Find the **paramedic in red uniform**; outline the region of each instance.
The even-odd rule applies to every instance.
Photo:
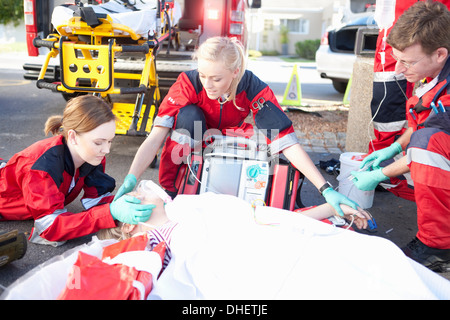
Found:
[[[116,198],[132,190],[142,173],[153,160],[161,145],[165,142],[160,161],[159,180],[162,187],[172,196],[177,194],[175,182],[179,167],[191,150],[200,147],[205,134],[212,131],[229,135],[239,132],[250,138],[253,134],[253,126],[244,121],[251,111],[256,125],[265,135],[272,154],[283,153],[289,161],[307,177],[323,195],[328,202],[342,215],[342,211],[338,204],[343,203],[355,208],[355,203],[333,189],[320,173],[308,155],[299,144],[291,122],[280,107],[272,90],[251,72],[245,69],[245,50],[238,40],[225,37],[213,37],[204,42],[197,50],[198,69],[182,73],[167,94],[160,107],[151,132],[138,150],[125,181],[117,193]]]
[[[397,62],[395,70],[397,74],[402,74],[410,82],[414,84],[426,78],[426,83],[421,83],[407,103],[406,110],[406,117],[408,121],[408,130],[390,146],[377,151],[366,157],[361,166],[373,161],[373,171],[351,172],[355,177],[354,182],[360,190],[373,190],[379,182],[391,177],[410,172],[414,185],[414,190],[417,207],[418,232],[416,238],[403,249],[407,255],[433,270],[446,271],[450,266],[450,61],[449,57],[450,45],[450,13],[444,4],[437,2],[417,2],[400,17],[387,38],[388,42],[393,48],[392,55]],[[404,150],[406,150],[406,156],[383,168],[378,167],[381,162],[392,158]]]
[[[368,153],[388,147],[403,134],[408,126],[404,110],[406,102],[413,94],[414,84],[409,82],[402,74],[396,74],[395,71],[396,60],[391,56],[392,50],[391,46],[383,41],[385,34],[385,30],[380,30],[377,42],[374,63],[373,95],[371,102],[371,111],[373,119],[374,134],[375,138],[369,142]],[[414,189],[408,182],[408,178],[402,175],[397,177],[391,177],[389,183],[382,185],[383,187],[397,196],[414,202]],[[392,24],[411,6],[419,0],[395,0],[395,18]],[[443,3],[450,9],[450,0],[437,0]],[[384,65],[380,54],[384,52]],[[388,160],[383,166],[393,162]],[[391,28],[389,28],[386,33],[389,34]]]
[[[111,194],[115,187],[115,180],[105,173],[105,155],[109,153],[111,143],[115,135],[115,117],[108,103],[96,96],[86,95],[69,100],[62,116],[53,116],[48,119],[45,126],[45,134],[52,132],[54,136],[37,142],[12,157],[0,170],[0,220],[23,220],[34,219],[34,226],[29,239],[31,242],[56,246],[63,244],[67,240],[93,233],[103,228],[110,228],[116,225],[115,220],[129,221],[135,224],[139,221],[147,221],[151,213],[152,206],[147,207],[136,204],[127,205],[127,211],[123,210],[123,204],[134,199],[125,198],[110,204],[114,198]],[[80,199],[86,211],[78,213],[68,212],[65,206],[77,198],[83,189],[85,195]]]

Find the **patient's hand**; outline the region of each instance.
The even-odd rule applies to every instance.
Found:
[[[372,219],[371,218],[371,217],[367,212],[362,209],[358,207],[358,211],[346,205],[342,204],[340,206],[344,214],[345,219],[352,221],[354,218],[353,222],[358,229],[366,229],[368,225],[368,220]]]

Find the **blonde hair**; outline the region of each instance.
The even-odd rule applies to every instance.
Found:
[[[63,135],[67,140],[67,132],[72,129],[79,133],[84,133],[93,130],[103,124],[116,119],[111,107],[104,99],[91,95],[84,95],[71,99],[67,104],[61,117],[60,115],[50,116],[47,120],[44,129],[45,134],[48,135],[50,132],[54,135]]]
[[[117,227],[102,229],[101,229],[97,232],[97,236],[99,240],[109,240],[107,239],[123,240],[131,238],[131,234],[124,231],[124,228],[125,224],[119,221],[117,224]]]
[[[245,72],[246,64],[246,54],[243,46],[236,38],[222,37],[211,37],[201,44],[197,50],[193,53],[193,58],[197,60],[202,59],[215,62],[218,61],[222,61],[227,69],[233,72],[238,69],[240,69],[238,75],[232,82],[230,86],[230,95],[226,101],[233,101],[234,105],[239,109],[241,109],[236,103],[236,98],[237,88]]]

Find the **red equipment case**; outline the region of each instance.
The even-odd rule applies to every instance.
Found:
[[[269,206],[292,211],[297,208],[305,207],[301,201],[300,192],[305,177],[285,158],[278,157],[269,162],[274,163],[268,180],[263,201]],[[178,189],[178,194],[198,194],[207,191],[208,187],[202,186],[202,183],[209,183],[210,175],[215,162],[210,161],[211,155],[214,151],[214,147],[211,153],[204,152],[205,158],[201,155],[193,152],[187,160],[189,165],[181,166],[175,184]],[[243,194],[244,184],[248,184],[249,178],[248,166],[245,169],[245,161],[254,163],[261,160],[261,168],[267,163],[269,163],[268,158],[261,157],[261,152],[266,153],[265,151],[258,151],[255,153],[246,153],[246,157],[242,157],[235,152],[237,151],[229,152],[230,141],[234,143],[231,147],[241,146],[245,144],[242,139],[234,137],[227,137],[221,136],[219,144],[220,148],[217,152],[218,156],[224,159],[234,159],[233,164],[235,168],[236,162],[242,162],[244,167],[243,171],[239,170],[241,177],[230,177],[228,175],[239,174],[233,167],[228,171],[225,163],[223,170],[226,170],[223,175],[229,181],[223,184],[229,184],[230,179],[233,181],[240,181],[234,190],[229,193],[244,198]],[[253,146],[254,142],[250,143],[247,142],[247,146]],[[245,173],[248,177],[242,177]],[[255,165],[251,165],[253,170]]]

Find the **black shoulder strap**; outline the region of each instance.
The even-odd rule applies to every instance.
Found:
[[[447,88],[447,94],[449,94],[450,90],[450,74],[449,74],[446,79],[446,83],[436,94],[433,99],[433,102],[437,102],[436,101],[440,96],[443,91],[443,90]]]
[[[106,18],[106,14],[96,14],[92,7],[80,7],[74,12],[74,16],[79,16],[84,21],[91,27],[94,28],[102,24],[102,22],[98,19],[101,18]]]

